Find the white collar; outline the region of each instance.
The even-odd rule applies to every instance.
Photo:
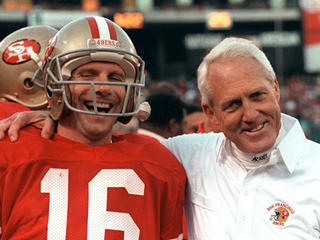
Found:
[[[288,115],[284,114],[282,114],[283,127],[284,127],[287,133],[286,136],[284,136],[283,140],[279,143],[277,148],[279,151],[282,158],[282,159],[286,165],[289,172],[293,174],[295,167],[301,158],[302,153],[303,151],[306,138],[303,130],[298,120]]]
[[[274,151],[279,151],[281,158],[285,164],[289,172],[293,173],[295,167],[299,161],[304,147],[306,136],[305,138],[304,132],[298,120],[288,115],[281,113],[281,119],[282,123],[281,128],[284,128],[286,134],[278,144],[278,145]],[[219,147],[219,152],[218,156],[216,160],[222,161],[224,160],[222,156],[225,156],[226,147],[228,142],[225,136],[223,134],[223,140],[221,141],[221,145],[216,147]]]

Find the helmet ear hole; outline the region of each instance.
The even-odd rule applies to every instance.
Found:
[[[23,82],[23,86],[27,89],[29,90],[30,89],[34,87],[34,83],[33,83],[31,78],[25,78]]]

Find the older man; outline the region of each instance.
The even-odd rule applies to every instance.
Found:
[[[198,84],[202,97],[202,108],[218,133],[186,135],[167,140],[163,144],[171,150],[184,166],[188,180],[186,200],[186,211],[188,227],[188,238],[193,239],[291,239],[320,239],[320,176],[320,145],[305,138],[302,128],[297,120],[280,112],[279,102],[280,98],[279,86],[274,72],[266,56],[253,42],[238,38],[227,38],[211,50],[202,62],[198,70]]]

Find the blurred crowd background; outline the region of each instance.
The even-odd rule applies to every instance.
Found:
[[[196,70],[203,56],[216,44],[226,36],[237,36],[252,39],[266,54],[275,69],[281,88],[281,106],[283,111],[299,119],[307,136],[316,141],[320,142],[320,0],[314,0],[0,0],[0,40],[12,32],[24,26],[45,24],[59,29],[65,24],[81,16],[92,15],[98,15],[106,17],[114,21],[124,28],[134,42],[138,53],[146,62],[146,69],[147,73],[146,82],[147,89],[159,82],[167,82],[175,86],[179,90],[179,94],[184,103],[200,105],[200,98],[196,83]]]

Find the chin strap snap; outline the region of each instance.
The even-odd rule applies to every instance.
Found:
[[[134,116],[137,118],[141,121],[143,121],[147,120],[149,116],[151,113],[151,108],[148,102],[145,101],[140,104],[139,110],[137,114]]]

